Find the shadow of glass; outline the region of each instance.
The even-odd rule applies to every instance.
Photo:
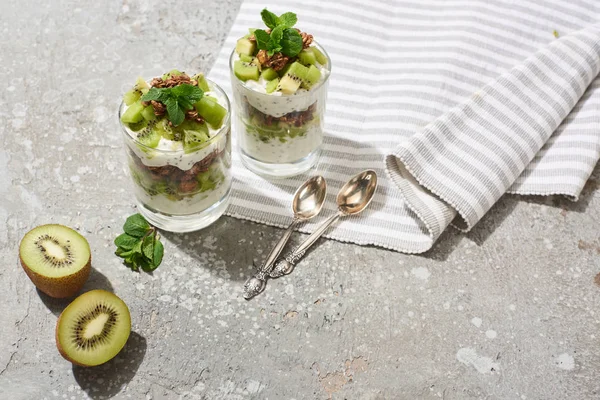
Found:
[[[72,302],[75,297],[86,292],[97,289],[101,289],[112,292],[113,288],[109,280],[104,275],[94,268],[91,268],[90,276],[80,292],[75,296],[71,298],[60,299],[51,297],[37,289],[37,292],[44,305],[56,316],[60,315],[66,306]]]
[[[124,348],[116,357],[104,364],[94,367],[82,367],[74,365],[72,370],[75,379],[81,388],[92,399],[110,398],[118,394],[134,377],[145,356],[147,345],[146,339],[135,332],[131,332],[130,336]]]

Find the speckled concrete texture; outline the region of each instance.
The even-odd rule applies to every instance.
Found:
[[[292,275],[269,283],[266,293],[247,303],[241,296],[241,285],[283,231],[225,217],[204,231],[190,234],[164,234],[165,259],[155,274],[133,273],[114,255],[113,241],[127,216],[135,212],[115,113],[122,94],[138,75],[153,76],[177,66],[188,71],[209,69],[239,6],[239,1],[26,1],[4,2],[1,16],[0,161],[0,305],[0,399],[292,399],[597,399],[600,395],[600,279],[593,281],[600,270],[600,171],[598,167],[577,204],[558,198],[505,198],[467,235],[447,231],[432,251],[420,257],[323,240],[305,259]],[[115,291],[130,307],[134,332],[122,353],[106,365],[89,369],[74,367],[59,356],[54,344],[55,319],[68,302],[53,300],[36,291],[18,264],[18,244],[23,234],[35,225],[52,222],[73,226],[86,236],[92,247],[94,271],[85,289],[103,288]]]

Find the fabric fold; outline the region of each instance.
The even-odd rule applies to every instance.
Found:
[[[576,114],[587,107],[585,92],[598,75],[600,68],[600,23],[554,41],[476,92],[468,99],[433,121],[422,130],[399,144],[393,153],[386,158],[387,173],[401,191],[405,200],[428,228],[434,241],[450,223],[453,211],[459,215],[453,222],[460,230],[469,231],[504,193],[541,194],[564,194],[576,200],[600,155],[600,148],[590,148],[589,144],[568,139],[575,134],[569,130],[569,115],[573,110]],[[546,168],[534,168],[546,159]]]
[[[244,168],[236,151],[233,155],[233,189],[227,215],[284,228],[289,223],[291,198],[296,188],[310,175],[322,174],[328,182],[328,195],[322,214],[298,228],[303,232],[312,232],[320,222],[335,212],[335,194],[352,175],[373,168],[379,175],[379,189],[370,207],[359,216],[342,219],[325,237],[362,245],[374,245],[410,254],[428,251],[451,222],[467,229],[462,217],[456,218],[458,209],[471,218],[470,227],[505,193],[536,194],[563,194],[575,200],[597,161],[600,143],[600,80],[596,78],[581,99],[577,100],[596,71],[594,53],[589,51],[597,29],[589,29],[586,34],[566,35],[600,22],[600,3],[592,0],[571,0],[568,7],[557,2],[498,0],[420,0],[386,0],[331,2],[307,0],[300,3],[289,0],[244,0],[209,76],[232,97],[228,59],[237,40],[248,33],[248,28],[264,26],[259,15],[264,7],[279,14],[293,10],[298,16],[297,27],[310,34],[331,55],[332,67],[327,100],[322,155],[316,168],[303,176],[275,181],[266,180]],[[499,122],[511,128],[507,146],[501,136],[479,134],[476,141],[466,136],[453,136],[451,132],[464,124],[457,118],[446,119],[438,137],[429,137],[422,143],[424,129],[457,105],[474,99],[473,92],[482,97],[469,108],[459,109],[468,116],[475,110],[471,107],[499,103],[500,115],[490,108],[480,119],[471,120],[464,127],[490,131]],[[512,96],[517,80],[493,88],[495,92],[482,92],[482,88],[550,43],[555,52],[540,52],[542,62],[519,74],[525,85],[519,96]],[[442,174],[434,173],[427,186],[420,185],[416,166],[439,154],[452,157],[453,163],[434,165]],[[548,95],[536,90],[536,86],[555,76],[568,81],[570,89],[564,92],[552,87]],[[416,134],[422,139],[410,140],[412,158],[407,154],[403,164],[395,155],[398,144]],[[444,174],[459,175],[459,187],[451,186]],[[241,130],[234,124],[233,147]],[[501,117],[507,110],[517,114],[509,118]],[[569,82],[569,74],[577,75],[575,82]],[[559,32],[562,39],[556,39],[553,32]]]

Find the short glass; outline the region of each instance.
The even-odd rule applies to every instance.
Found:
[[[287,177],[301,174],[315,165],[319,159],[324,133],[324,118],[329,76],[331,69],[331,60],[323,48],[313,41],[314,45],[327,57],[327,72],[323,79],[309,90],[289,95],[266,94],[257,90],[238,78],[233,71],[233,66],[237,56],[235,49],[230,56],[230,70],[236,117],[234,126],[241,160],[248,169],[258,174],[270,177]]]
[[[126,106],[122,103],[119,109],[119,119],[127,151],[129,170],[134,183],[134,192],[140,213],[154,226],[171,232],[188,232],[204,228],[214,222],[224,213],[229,201],[232,181],[231,174],[231,112],[230,103],[224,91],[212,81],[207,80],[213,96],[219,99],[219,103],[227,109],[227,114],[221,127],[215,132],[211,132],[211,138],[196,150],[186,153],[182,150],[165,150],[147,147],[135,138],[135,134],[121,122],[121,115]]]

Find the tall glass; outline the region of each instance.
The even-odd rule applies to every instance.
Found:
[[[315,46],[327,57],[327,65],[322,80],[309,90],[303,90],[289,95],[276,92],[269,94],[255,86],[237,78],[233,71],[233,66],[238,54],[234,50],[230,57],[230,69],[236,116],[234,125],[241,159],[244,165],[253,172],[270,177],[287,177],[301,174],[316,164],[320,155],[324,132],[324,118],[329,76],[331,69],[331,60],[323,48],[313,41]]]
[[[219,99],[219,103],[227,109],[227,114],[221,127],[215,132],[211,132],[211,138],[196,150],[187,153],[182,150],[166,150],[148,147],[138,141],[134,133],[120,121],[127,152],[129,171],[134,183],[134,192],[140,213],[153,225],[164,230],[176,232],[186,232],[201,229],[216,221],[224,212],[228,204],[231,186],[231,138],[230,103],[224,91],[212,81],[207,80],[212,94]],[[122,102],[119,111],[119,122],[125,107]]]

